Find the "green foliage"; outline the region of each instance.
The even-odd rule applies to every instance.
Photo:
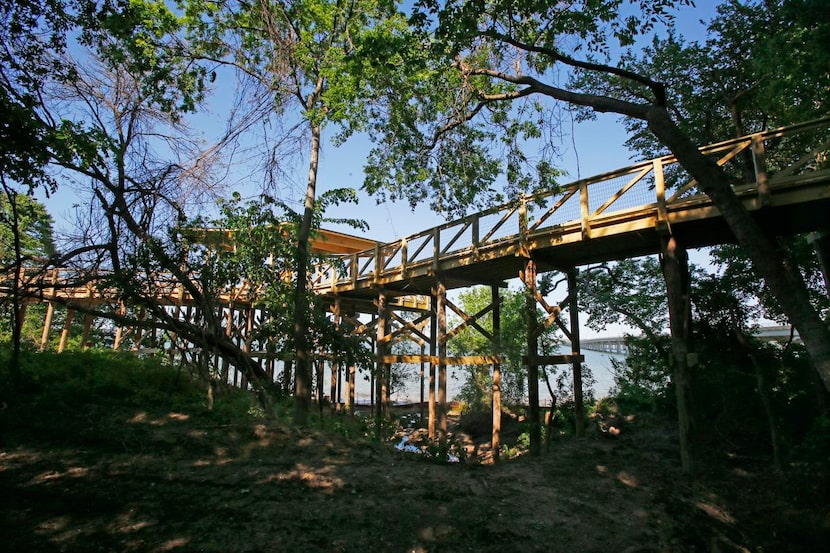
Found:
[[[624,362],[612,359],[615,387],[613,394],[618,404],[624,411],[631,412],[660,410],[669,411],[674,409],[674,394],[671,382],[671,371],[668,358],[657,354],[652,342],[643,338],[627,336],[625,340],[628,351]],[[662,334],[659,338],[662,351],[670,351],[669,337]]]
[[[378,103],[372,135],[376,141],[366,168],[366,189],[385,198],[408,200],[412,206],[427,200],[435,211],[457,215],[472,209],[515,200],[521,193],[554,188],[560,172],[555,168],[559,115],[545,100],[584,101],[560,88],[561,76],[580,66],[603,70],[595,58],[607,59],[612,47],[631,45],[637,37],[674,18],[672,8],[691,4],[689,0],[638,2],[635,9],[622,12],[623,0],[596,2],[483,1],[457,0],[446,2],[424,0],[415,3],[411,19],[416,29],[388,38],[386,48],[371,51],[373,66],[397,68],[374,79],[371,86]]]
[[[830,104],[830,62],[825,45],[830,33],[827,3],[810,0],[753,0],[744,2],[720,2],[717,7],[717,15],[709,22],[706,41],[689,42],[673,33],[665,37],[655,37],[650,45],[637,52],[630,52],[623,56],[621,65],[665,84],[670,106],[680,127],[697,143],[706,144],[749,133],[814,119],[825,115]],[[611,95],[636,101],[646,93],[643,86],[621,78],[583,74],[573,84],[595,93]],[[666,152],[642,121],[628,118],[623,121],[631,137],[628,146],[646,159]],[[741,162],[726,168],[740,181],[744,179],[744,172],[753,169]],[[777,165],[776,158],[784,154],[776,143],[767,153],[771,169]]]
[[[145,402],[153,402],[171,394],[192,393],[196,390],[186,375],[180,375],[172,368],[164,365],[155,359],[141,359],[131,355],[105,350],[89,350],[58,355],[50,352],[28,352],[23,356],[21,365],[24,381],[23,389],[33,393],[61,396],[61,401],[76,401],[80,403],[95,401],[126,403],[139,405]],[[7,350],[2,349],[3,356],[7,355]]]
[[[0,265],[7,266],[15,262],[15,248],[12,228],[16,225],[19,230],[21,255],[26,265],[32,264],[35,260],[50,256],[54,253],[55,247],[53,237],[53,220],[43,204],[27,194],[20,194],[10,190],[6,193],[0,194]]]
[[[501,349],[506,361],[502,366],[502,403],[509,405],[523,403],[526,392],[526,370],[522,362],[522,356],[527,352],[527,324],[525,320],[525,293],[509,290],[500,290],[501,302]],[[490,367],[484,366],[463,367],[467,373],[458,398],[465,403],[465,410],[489,410],[492,396],[492,379]],[[493,355],[492,345],[488,339],[472,327],[467,327],[447,342],[450,355]],[[464,312],[471,314],[481,311],[491,300],[491,291],[489,287],[474,287],[459,294],[459,305]],[[541,334],[539,341],[540,354],[551,354],[558,343],[552,326]],[[487,314],[478,322],[486,331],[492,332],[492,314]],[[541,310],[537,308],[537,319],[542,320]]]

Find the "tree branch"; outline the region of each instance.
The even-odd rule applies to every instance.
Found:
[[[525,43],[492,29],[487,29],[482,34],[487,37],[501,41],[523,50],[544,55],[558,62],[581,69],[611,74],[629,80],[636,82],[648,87],[654,95],[656,105],[665,107],[667,103],[665,85],[649,78],[631,71],[608,65],[578,60],[565,55],[552,48]]]

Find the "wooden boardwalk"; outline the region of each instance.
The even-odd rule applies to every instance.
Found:
[[[526,288],[527,354],[523,361],[527,369],[531,450],[539,445],[539,367],[557,364],[571,364],[577,435],[584,429],[576,270],[583,265],[657,253],[668,236],[685,249],[732,242],[733,236],[717,209],[670,155],[579,181],[459,219],[389,243],[322,230],[311,247],[329,255],[313,275],[312,287],[328,304],[335,321],[349,321],[360,335],[374,344],[375,364],[371,374],[377,416],[389,412],[390,366],[396,363],[421,364],[422,376],[429,366],[429,436],[446,431],[447,365],[491,365],[493,381],[493,452],[499,451],[501,345],[500,340],[500,289],[507,280],[519,277]],[[735,193],[764,229],[774,235],[830,230],[830,117],[722,142],[700,149],[735,177]],[[59,270],[43,275],[30,300],[49,303],[40,346],[46,347],[55,304],[67,310],[58,350],[65,348],[75,310],[85,314],[82,347],[86,347],[91,322],[90,305],[110,303],[115,314],[128,310],[114,291],[78,283],[78,274]],[[211,298],[209,309],[220,309],[223,333],[250,357],[267,366],[267,378],[276,379],[275,355],[268,353],[273,337],[254,342],[254,331],[270,316],[258,303],[258,291],[243,284]],[[114,349],[127,342],[140,352],[147,341],[144,328],[151,330],[150,349],[164,348],[172,355],[202,355],[200,347],[168,332],[166,337],[155,337],[156,325],[144,319],[141,307],[128,330],[115,325]],[[157,275],[153,300],[170,314],[198,324],[200,307],[179,283]],[[317,398],[324,397],[323,363],[331,364],[330,397],[339,399],[344,388],[340,377],[347,374],[347,405],[354,407],[355,366],[343,367],[325,352],[315,352]],[[448,357],[447,342],[465,328],[475,328],[491,345],[492,355]],[[476,314],[466,314],[447,297],[447,290],[477,285],[491,286],[491,303]],[[567,274],[567,296],[558,304],[544,297],[537,286],[537,273],[556,270]],[[556,324],[572,344],[570,355],[543,355],[537,342],[543,328]],[[247,388],[242,371],[217,351],[207,351],[208,361],[219,376]],[[397,340],[410,340],[420,346],[420,354],[397,355],[392,346]],[[289,391],[291,377],[290,352],[284,359],[281,381]],[[413,319],[394,313],[403,310],[421,311]],[[535,319],[539,304],[547,314],[542,322]],[[447,309],[456,313],[461,320],[447,320]],[[218,247],[227,247],[223,237],[220,232]]]
[[[712,202],[685,173],[673,156],[665,156],[575,182],[556,190],[532,196],[429,229],[394,242],[379,244],[364,251],[333,257],[332,263],[319,268],[313,284],[318,293],[346,298],[376,298],[379,287],[391,295],[430,294],[438,274],[448,289],[495,283],[517,277],[523,266],[522,258],[533,257],[541,272],[658,253],[662,236],[670,232],[686,249],[732,242],[732,234]],[[735,191],[763,228],[776,235],[828,229],[830,209],[830,171],[827,160],[829,118],[795,126],[759,133],[708,146],[700,150],[739,175],[748,162],[754,171],[755,183],[736,186]],[[782,142],[796,139],[805,145],[801,157],[781,160],[776,156]]]

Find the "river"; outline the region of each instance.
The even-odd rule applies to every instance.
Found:
[[[614,385],[611,359],[625,360],[623,355],[587,350],[583,350],[585,361],[583,365],[590,369],[596,382],[592,386],[595,398],[600,398],[606,396]],[[403,389],[397,391],[392,394],[393,403],[413,403],[420,400],[420,383],[416,370],[414,378],[409,380]],[[450,366],[448,370],[448,397],[451,401],[459,392],[464,381],[465,371],[461,368]],[[359,376],[356,383],[356,403],[361,404],[368,404],[370,396],[368,379]],[[545,384],[541,380],[540,385],[540,402],[544,405],[548,405],[551,399]],[[585,390],[587,394],[587,385]]]

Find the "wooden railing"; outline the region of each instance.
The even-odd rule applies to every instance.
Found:
[[[313,285],[318,292],[345,291],[361,282],[377,282],[383,279],[405,278],[417,268],[438,270],[443,259],[465,255],[474,258],[483,250],[509,241],[520,248],[535,235],[578,229],[584,239],[590,238],[592,227],[602,220],[628,212],[639,212],[644,216],[656,216],[656,224],[666,220],[669,210],[686,202],[705,199],[695,180],[690,178],[672,154],[574,182],[566,186],[537,194],[523,196],[516,201],[474,214],[359,253],[331,257],[329,262],[319,266],[313,278]],[[797,180],[808,173],[826,172],[828,164],[830,117],[814,121],[753,134],[704,147],[700,150],[736,177],[736,189],[755,191],[763,203],[771,188],[788,180]],[[804,143],[796,157],[781,159],[782,142],[797,139]],[[745,186],[746,167],[750,165],[754,183]]]
[[[672,210],[694,202],[708,201],[673,156],[665,156],[577,181],[566,186],[538,194],[522,196],[518,200],[471,215],[358,253],[331,256],[317,267],[312,276],[313,289],[318,293],[345,292],[364,285],[438,271],[443,261],[452,258],[477,258],[484,253],[509,244],[518,252],[537,237],[575,232],[586,240],[603,221],[622,216],[652,217],[658,226]],[[734,175],[740,194],[755,194],[762,203],[775,187],[827,174],[830,170],[830,116],[823,119],[745,136],[704,147],[700,150]],[[79,273],[68,269],[57,269],[40,275],[35,286],[44,297],[58,293],[67,299],[102,298],[109,296],[93,281],[79,285]],[[184,288],[170,276],[158,275],[155,288],[159,300],[180,303],[191,299]],[[223,292],[219,301],[254,301],[255,292],[243,285]],[[10,294],[11,284],[7,277],[0,285],[0,294]],[[754,182],[748,185],[746,172],[749,165]],[[786,141],[792,142],[788,148],[783,147]]]

